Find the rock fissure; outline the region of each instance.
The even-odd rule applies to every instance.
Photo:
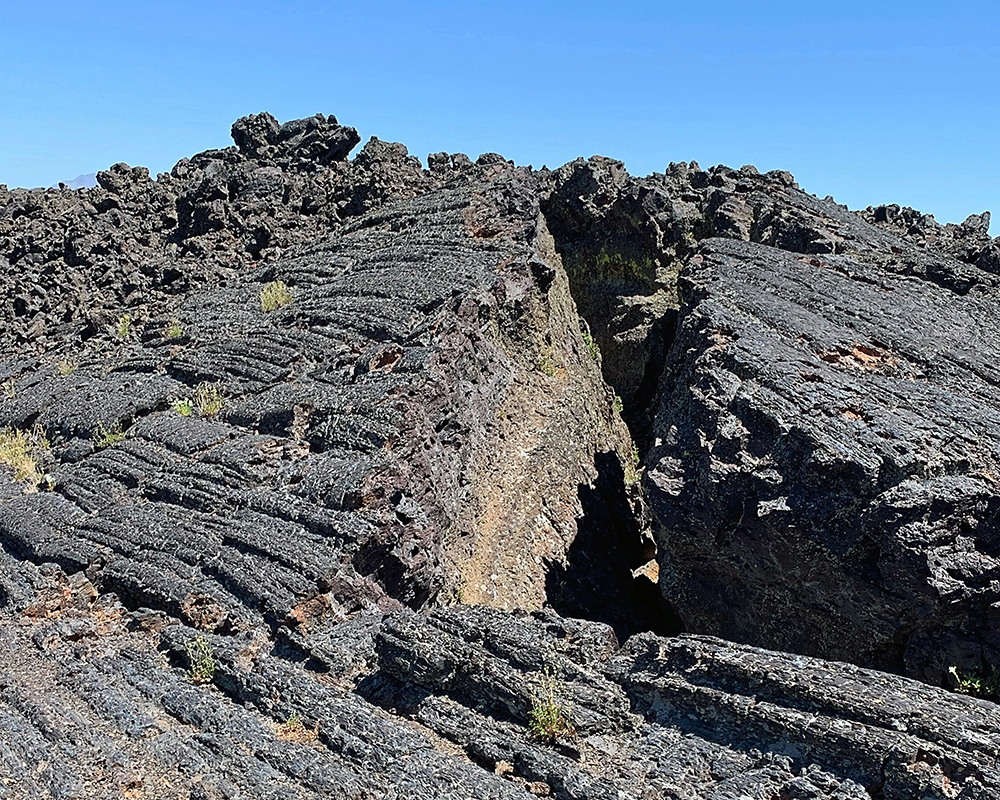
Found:
[[[499,156],[431,155],[426,170],[400,145],[372,139],[350,160],[357,133],[322,115],[281,125],[264,113],[236,122],[233,148],[200,153],[153,180],[143,168],[112,166],[94,190],[0,190],[1,426],[39,425],[53,441],[43,464],[54,492],[15,481],[0,465],[0,790],[16,797],[485,797],[636,798],[808,797],[823,800],[926,797],[986,800],[1000,790],[998,707],[932,686],[997,664],[997,460],[995,247],[980,217],[952,227],[891,207],[858,213],[800,192],[790,175],[679,164],[640,180],[611,159],[578,160],[554,172],[517,167]],[[531,724],[544,701],[570,721],[575,735],[536,736]],[[280,280],[291,303],[265,312],[260,290]],[[90,439],[128,421],[128,438]]]

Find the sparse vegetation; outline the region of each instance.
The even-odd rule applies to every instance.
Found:
[[[608,251],[603,247],[595,258],[594,268],[598,275],[610,278],[616,278],[636,280],[654,272],[655,266],[652,258],[648,256],[642,258],[631,259],[620,253]]]
[[[42,430],[37,427],[29,432],[22,431],[9,427],[0,431],[0,462],[13,470],[15,480],[37,486],[43,477],[39,467],[39,461],[49,444]]]
[[[619,416],[621,416],[624,410],[623,400],[620,396],[616,394],[613,403],[614,412]]]
[[[536,738],[552,745],[561,737],[574,735],[575,731],[570,718],[570,710],[562,701],[559,683],[551,669],[547,669],[541,677],[541,686],[539,691],[532,690],[532,707],[529,713],[528,731]]]
[[[954,691],[975,697],[996,701],[1000,701],[1000,667],[993,667],[981,673],[972,673],[966,674],[960,673],[957,667],[953,666],[948,670],[952,678]]]
[[[92,436],[92,441],[95,447],[102,449],[122,441],[126,436],[120,421],[116,421],[110,428],[105,427],[103,423],[98,424]]]
[[[204,635],[198,634],[188,641],[185,646],[189,662],[188,679],[195,684],[204,684],[212,681],[215,673],[215,662],[213,648]]]
[[[220,384],[216,383],[202,383],[196,390],[194,396],[194,404],[198,409],[202,416],[212,417],[216,416],[222,409],[224,405],[224,395]]]
[[[195,409],[193,402],[188,398],[180,398],[174,401],[173,406],[174,411],[183,416],[188,417],[192,416]]]
[[[284,307],[291,304],[294,299],[291,291],[287,285],[281,280],[276,280],[265,284],[260,293],[261,310],[266,313],[273,311],[278,308]]]
[[[115,334],[118,339],[123,341],[128,337],[131,330],[132,318],[128,312],[119,317]]]
[[[174,318],[164,327],[163,334],[166,339],[177,339],[183,336],[183,329],[178,319]]]
[[[285,723],[279,726],[277,735],[279,739],[301,743],[308,743],[316,740],[318,735],[315,726],[310,728],[305,725],[297,712],[292,712]]]
[[[624,466],[625,480],[628,485],[633,485],[639,482],[642,472],[640,465],[641,460],[639,452],[635,443],[633,442],[631,448],[629,463]]]
[[[4,395],[6,399],[14,399],[16,396],[16,378],[10,378],[4,382],[3,387]]]
[[[564,262],[571,278],[577,282],[613,281],[628,282],[641,282],[655,275],[656,263],[650,255],[631,258],[620,252],[610,251],[604,246],[595,254],[581,254],[577,257]]]
[[[582,338],[590,354],[594,361],[599,361],[599,349],[593,337],[589,331],[582,331]]]
[[[538,369],[548,377],[555,377],[557,370],[557,364],[551,347],[546,347],[540,354],[538,360]]]
[[[56,366],[58,371],[61,376],[67,376],[76,371],[78,365],[72,360],[65,359],[57,362]]]

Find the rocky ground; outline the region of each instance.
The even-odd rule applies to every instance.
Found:
[[[145,169],[114,165],[89,190],[0,190],[0,615],[0,797],[117,798],[503,797],[618,798],[990,798],[1000,796],[1000,716],[991,679],[1000,663],[1000,404],[997,400],[1000,241],[988,238],[988,214],[951,227],[894,205],[857,213],[799,191],[791,175],[680,164],[641,180],[610,159],[579,160],[554,171],[519,168],[499,156],[430,155],[427,170],[400,145],[372,140],[351,160],[357,132],[321,115],[280,125],[264,113],[234,124],[235,147],[198,154],[153,180]]]

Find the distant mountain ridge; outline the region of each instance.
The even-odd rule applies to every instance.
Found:
[[[70,181],[63,182],[67,188],[74,189],[92,188],[98,185],[95,171],[95,173],[82,174]]]

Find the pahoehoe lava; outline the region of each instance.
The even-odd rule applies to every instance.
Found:
[[[233,124],[234,147],[199,153],[153,179],[144,168],[118,164],[98,174],[97,188],[0,192],[0,798],[520,798],[977,798],[1000,797],[1000,709],[952,689],[988,691],[1000,661],[1000,239],[990,239],[988,213],[951,226],[897,205],[855,211],[801,191],[790,174],[679,163],[641,179],[610,158],[579,159],[555,170],[520,167],[498,155],[431,154],[426,168],[401,145],[372,139],[351,159],[359,134],[324,114],[281,124],[264,112]]]

